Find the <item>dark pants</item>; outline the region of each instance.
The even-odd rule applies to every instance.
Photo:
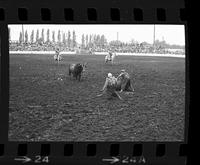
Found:
[[[130,79],[126,79],[125,82],[124,81],[121,87],[121,90],[126,91],[132,91],[130,92],[134,91],[134,90],[131,84]]]

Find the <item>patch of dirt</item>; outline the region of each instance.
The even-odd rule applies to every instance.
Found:
[[[127,56],[123,57],[117,56],[117,64],[104,64],[104,56],[64,56],[64,60],[57,65],[49,55],[44,56],[38,55],[29,56],[23,55],[20,56],[10,55],[10,89],[9,112],[9,140],[14,141],[180,141],[184,140],[185,94],[185,78],[184,61],[174,58],[150,57],[133,57]],[[121,93],[120,95],[125,101],[120,101],[115,98],[108,100],[105,96],[99,97],[95,95],[100,94],[100,90],[104,84],[105,78],[108,72],[113,73],[114,77],[118,75],[121,69],[125,69],[130,73],[133,86],[135,90],[133,94]],[[68,76],[68,64],[75,62],[88,61],[87,71],[83,75],[82,80],[79,82]],[[151,62],[147,63],[148,59]]]

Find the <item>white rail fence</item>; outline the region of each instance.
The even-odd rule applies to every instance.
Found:
[[[123,55],[132,56],[153,56],[168,57],[174,57],[185,58],[185,55],[183,54],[178,55],[176,54],[162,54],[146,53],[116,53],[116,55],[123,56]],[[55,54],[55,51],[9,51],[10,54],[37,54],[46,55],[53,54],[51,55]],[[60,54],[65,55],[77,54],[76,53],[75,51],[62,51],[64,52],[60,52]],[[109,53],[107,52],[93,52],[93,54],[98,55],[105,55]]]

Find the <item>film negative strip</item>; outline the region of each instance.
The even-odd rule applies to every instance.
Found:
[[[10,0],[0,0],[0,35],[1,69],[1,99],[0,122],[0,164],[117,164],[167,164],[174,165],[187,163],[189,114],[189,84],[189,58],[188,23],[185,0],[152,1],[136,0],[119,1],[121,0],[101,1],[69,1],[59,0],[55,1],[21,0],[14,1]]]

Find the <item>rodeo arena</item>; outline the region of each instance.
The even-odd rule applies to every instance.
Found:
[[[10,78],[9,91],[9,140],[14,141],[181,141],[184,139],[185,91],[185,47],[178,45],[170,45],[164,40],[156,40],[154,31],[153,43],[151,44],[145,41],[141,42],[134,40],[127,42],[120,41],[120,33],[116,32],[116,38],[109,42],[104,34],[82,34],[78,43],[76,31],[52,31],[48,29],[43,29],[40,31],[36,29],[28,33],[22,25],[17,40],[12,40],[12,35],[10,35],[13,29],[9,27],[9,74]]]

